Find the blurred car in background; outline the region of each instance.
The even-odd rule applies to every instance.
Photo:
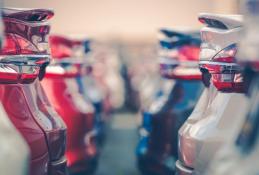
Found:
[[[121,109],[125,103],[125,99],[124,95],[125,91],[124,82],[123,78],[121,74],[122,64],[120,58],[118,54],[118,48],[114,46],[114,43],[109,43],[110,47],[106,45],[108,44],[95,41],[91,44],[91,48],[93,51],[90,56],[93,60],[95,64],[92,64],[92,72],[91,74],[95,80],[98,86],[102,92],[104,107],[103,105],[105,114],[110,114],[114,111]]]
[[[231,137],[240,127],[244,119],[244,114],[246,110],[247,102],[247,97],[243,94],[244,88],[243,78],[241,74],[241,68],[236,62],[235,58],[237,50],[236,44],[239,42],[242,28],[242,16],[238,15],[201,14],[200,13],[199,20],[208,26],[201,28],[201,36],[202,40],[200,58],[200,68],[204,75],[207,74],[204,78],[206,84],[211,86],[203,93],[208,93],[206,99],[201,95],[200,101],[206,105],[204,106],[197,105],[195,110],[184,124],[179,131],[179,159],[176,164],[177,170],[177,174],[204,174],[211,160],[219,148],[232,138]]]
[[[238,133],[234,133],[233,137],[217,154],[217,155],[212,162],[209,169],[205,174],[216,175],[225,175],[230,174],[243,175],[247,174],[251,175],[255,175],[259,173],[258,163],[259,157],[258,158],[259,144],[258,140],[259,136],[259,113],[258,108],[259,98],[258,93],[259,91],[258,86],[259,80],[258,75],[259,69],[258,64],[259,60],[259,54],[258,50],[259,44],[259,38],[255,37],[259,28],[258,22],[259,16],[259,0],[246,0],[241,3],[241,9],[244,14],[244,30],[242,34],[241,39],[239,46],[239,51],[237,57],[239,64],[244,67],[243,71],[245,87],[245,90],[249,99],[249,104],[248,111],[245,115],[246,118],[241,128]]]
[[[108,119],[109,114],[110,113],[105,111],[105,97],[104,93],[102,89],[98,84],[96,79],[93,75],[92,73],[95,62],[92,51],[93,53],[96,50],[92,50],[91,45],[92,41],[88,39],[84,39],[86,40],[82,41],[81,46],[83,45],[83,53],[81,50],[81,58],[77,58],[82,67],[84,71],[85,76],[78,76],[77,78],[77,82],[79,86],[79,90],[81,94],[82,94],[86,101],[90,101],[93,105],[95,110],[95,120],[94,122],[97,140],[98,145],[103,146],[103,145],[105,141],[106,134],[105,133],[105,123]]]
[[[165,29],[159,31],[164,34],[164,38],[160,40],[160,45],[161,47],[159,52],[160,62],[160,74],[165,78],[174,80],[166,80],[165,79],[160,91],[148,110],[143,113],[143,123],[140,129],[140,134],[141,138],[137,149],[138,167],[143,174],[167,175],[168,174],[173,174],[175,170],[175,162],[177,159],[177,131],[187,118],[192,111],[203,89],[203,86],[201,80],[201,74],[198,67],[198,59],[200,42],[199,35],[197,38],[196,34],[181,33]]]
[[[0,98],[7,115],[24,138],[29,146],[31,155],[30,166],[30,174],[35,175],[51,175],[49,174],[61,175],[66,174],[66,158],[64,157],[65,147],[66,128],[63,122],[51,106],[47,104],[47,100],[42,90],[38,80],[42,73],[44,66],[49,63],[48,44],[46,37],[48,36],[50,28],[48,21],[54,14],[53,11],[45,9],[16,9],[4,8],[2,14],[5,27],[4,39],[5,39],[3,47],[0,52],[1,58],[1,63]]]
[[[5,174],[24,175],[28,175],[29,171],[29,149],[25,141],[22,137],[21,135],[14,126],[7,115],[1,103],[0,108],[0,137],[1,141],[0,146],[0,154],[1,156],[0,161],[0,165],[1,173]],[[2,18],[1,17],[0,28],[1,37],[0,35],[1,48],[3,44],[3,37],[4,27],[2,22]]]
[[[46,73],[45,77],[41,82],[51,103],[64,120],[67,126],[67,147],[66,154],[68,161],[68,166],[70,173],[74,174],[79,173],[92,173],[96,170],[98,161],[98,150],[96,140],[96,132],[94,123],[95,121],[95,112],[94,107],[91,102],[86,100],[80,92],[80,88],[78,81],[82,82],[81,76],[86,76],[87,72],[87,68],[79,60],[74,57],[74,51],[75,47],[82,47],[81,41],[74,41],[61,36],[51,36],[50,39],[51,50],[53,61],[46,69]]]

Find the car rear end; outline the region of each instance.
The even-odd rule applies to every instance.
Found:
[[[53,58],[53,63],[46,68],[46,75],[42,82],[43,87],[51,103],[67,125],[67,147],[66,154],[68,161],[68,168],[71,173],[90,173],[94,172],[97,166],[98,152],[96,144],[96,134],[94,126],[94,109],[91,103],[86,101],[80,91],[77,81],[77,77],[82,75],[82,64],[74,62],[69,59],[72,53],[71,48],[72,43],[65,38],[61,37],[50,38]]]
[[[221,149],[210,165],[210,167],[206,174],[216,175],[237,174],[241,175],[248,174],[254,175],[259,172],[257,164],[258,160],[258,153],[259,149],[258,138],[259,115],[258,106],[259,101],[258,94],[258,80],[259,63],[258,59],[259,54],[258,49],[259,43],[259,39],[255,31],[258,31],[258,15],[259,0],[248,0],[246,1],[242,1],[242,11],[244,14],[244,29],[242,32],[241,40],[239,44],[237,57],[237,61],[242,68],[242,73],[244,77],[244,88],[245,92],[249,99],[247,112],[244,114],[240,114],[245,116],[245,119],[237,133],[234,133],[233,137],[228,144]]]
[[[150,130],[149,128],[147,147],[144,155],[139,156],[139,167],[148,173],[163,174],[171,174],[174,172],[175,168],[174,164],[177,159],[177,134],[175,134],[194,107],[195,104],[202,91],[203,87],[201,80],[201,74],[198,67],[198,60],[200,40],[199,36],[195,36],[190,34],[176,32],[170,30],[164,29],[160,31],[164,36],[164,38],[160,40],[160,44],[161,48],[159,52],[160,62],[160,72],[163,78],[171,79],[170,88],[166,88],[167,90],[158,98],[153,103],[149,111],[150,115]]]
[[[242,26],[242,16],[236,15],[200,14],[199,20],[208,26],[201,28],[201,37],[203,42],[201,46],[200,61],[200,68],[202,72],[210,75],[211,79],[209,102],[206,108],[205,107],[199,117],[192,117],[195,113],[192,114],[187,121],[179,131],[179,160],[177,163],[178,174],[203,174],[209,162],[215,153],[230,136],[235,132],[242,121],[242,117],[233,119],[233,116],[237,116],[237,114],[244,112],[247,100],[243,93],[243,83],[239,68],[235,61],[236,48],[235,44],[239,42],[239,37]],[[235,127],[229,127],[225,124],[230,122],[235,123]],[[239,109],[235,110],[236,106]]]
[[[10,118],[21,133],[25,138],[31,150],[31,169],[30,173],[34,175],[53,174],[61,175],[66,174],[66,158],[64,157],[65,141],[66,128],[63,122],[58,115],[47,113],[40,108],[48,106],[40,104],[41,100],[39,96],[43,97],[35,87],[37,86],[41,89],[38,79],[39,76],[43,70],[44,66],[48,64],[49,60],[48,45],[47,38],[50,28],[48,21],[54,14],[53,11],[44,9],[13,9],[7,8],[3,10],[3,16],[5,27],[5,43],[3,48],[1,51],[2,68],[1,91],[3,92],[1,95],[1,99],[6,110]],[[53,171],[53,165],[60,167],[58,170]],[[52,144],[57,141],[59,144]]]

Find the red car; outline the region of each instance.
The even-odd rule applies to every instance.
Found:
[[[31,154],[30,171],[31,175],[66,175],[66,159],[64,155],[65,151],[66,131],[66,127],[62,120],[49,103],[39,82],[39,75],[41,79],[44,72],[44,68],[48,63],[50,57],[48,53],[48,43],[46,39],[49,33],[50,27],[47,20],[54,15],[53,11],[44,9],[9,9],[5,8],[3,11],[3,21],[5,26],[4,37],[4,45],[0,52],[1,61],[0,72],[0,99],[10,119],[23,136],[29,145]]]
[[[73,55],[73,48],[81,42],[75,42],[59,36],[50,37],[51,50],[54,63],[47,67],[46,71],[46,75],[42,82],[42,84],[52,104],[63,119],[67,126],[67,149],[66,154],[68,161],[68,168],[71,173],[90,173],[94,172],[97,166],[98,152],[96,144],[96,134],[94,128],[94,109],[91,103],[86,101],[80,91],[77,82],[77,77],[85,74],[85,67],[81,64],[75,61],[71,63],[71,58]]]

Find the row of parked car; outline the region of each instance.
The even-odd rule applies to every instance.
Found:
[[[161,81],[160,86],[152,97],[153,101],[149,107],[142,110],[142,123],[139,129],[140,138],[136,150],[137,164],[142,174],[153,175],[167,175],[171,174],[184,175],[200,175],[205,174],[214,175],[245,174],[254,175],[259,174],[258,163],[259,158],[258,153],[259,148],[258,135],[259,122],[258,99],[258,61],[259,54],[258,50],[259,44],[259,0],[245,0],[240,3],[242,15],[233,15],[201,13],[197,19],[204,25],[200,31],[176,31],[169,29],[160,29],[159,47],[159,53]]]
[[[102,76],[97,77],[93,76],[92,72],[96,71],[91,60],[93,56],[91,49],[91,41],[86,39],[80,40],[73,40],[64,36],[54,35],[49,36],[50,30],[49,20],[54,16],[54,11],[46,9],[20,9],[2,8],[1,37],[0,62],[0,100],[1,98],[0,111],[1,115],[0,120],[0,153],[1,157],[0,164],[0,174],[9,175],[59,175],[76,174],[80,173],[84,174],[93,173],[97,167],[100,150],[105,138],[105,121],[113,108],[109,101],[109,97],[103,91],[105,84]]]

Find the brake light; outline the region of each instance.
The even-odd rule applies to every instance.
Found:
[[[190,45],[186,45],[177,49],[171,50],[166,54],[168,56],[163,56],[160,60],[160,73],[163,77],[176,79],[189,80],[201,80],[201,73],[198,66],[198,61],[200,49],[198,46]]]
[[[11,55],[28,54],[35,54],[33,53],[37,52],[37,48],[31,43],[27,40],[18,35],[14,34],[8,34],[5,36],[3,48],[1,49],[0,54],[3,55]]]
[[[41,23],[41,21],[50,18],[46,16],[49,11],[40,10],[42,11],[21,11],[13,9],[5,9],[3,13],[3,21],[5,26],[3,46],[0,50],[0,62],[2,63],[0,75],[0,83],[30,83],[34,81],[38,76],[40,71],[40,66],[49,62],[48,39],[47,39],[50,27],[47,23]],[[37,16],[37,18],[33,18]]]
[[[236,44],[232,44],[221,51],[216,55],[214,57],[212,60],[216,62],[232,63],[235,63],[236,61],[235,57],[237,52],[237,48]]]
[[[46,72],[45,76],[49,78],[57,78],[61,77],[66,78],[75,77],[80,75],[80,69],[76,66],[66,66],[66,67],[59,65],[51,65],[46,68]]]
[[[214,85],[218,90],[226,92],[243,92],[244,88],[243,77],[240,65],[236,63],[236,61],[235,57],[237,52],[237,48],[235,44],[232,44],[219,52],[218,54],[213,57],[211,61],[200,61],[200,68],[208,70],[211,74],[211,78]]]
[[[67,78],[75,77],[90,74],[92,70],[92,68],[91,66],[87,66],[83,64],[79,63],[71,63],[67,62],[65,63],[63,62],[55,64],[50,65],[46,68],[46,72],[45,76],[51,78],[56,78],[60,77]]]
[[[52,65],[48,66],[46,72],[46,76],[49,77],[55,78],[56,77],[61,77],[66,78],[89,74],[92,70],[91,71],[92,67],[86,64],[82,59],[84,54],[89,51],[90,48],[89,43],[90,45],[89,40],[83,41],[77,40],[73,40],[60,36],[56,36],[54,35],[49,37],[51,49],[51,54],[54,60]]]
[[[32,83],[38,76],[40,71],[40,67],[38,66],[30,66],[24,65],[20,67],[21,72],[20,79],[19,83],[26,83],[24,84]]]
[[[28,23],[24,22],[14,19],[8,17],[4,17],[3,19],[5,27],[4,46],[1,50],[0,54],[1,54],[2,57],[6,55],[29,55],[33,54],[40,55],[48,55],[49,53],[48,36],[50,30],[50,26],[45,24],[38,23]],[[47,57],[45,61],[49,61]]]
[[[50,42],[51,50],[51,54],[54,59],[61,59],[74,56],[77,52],[79,49],[77,48],[83,48],[78,52],[84,53],[84,49],[83,42],[78,40],[71,40],[61,36],[50,36],[49,40]]]
[[[53,46],[51,43],[51,54],[53,58],[62,58],[71,57],[72,55],[72,49],[68,47],[65,45],[57,45],[53,44]]]
[[[19,67],[14,65],[6,65],[2,64],[0,67],[0,83],[6,84],[9,83],[16,83],[18,81],[19,77]]]
[[[196,46],[187,45],[182,47],[179,50],[179,60],[182,61],[198,61],[200,50],[200,48]]]

